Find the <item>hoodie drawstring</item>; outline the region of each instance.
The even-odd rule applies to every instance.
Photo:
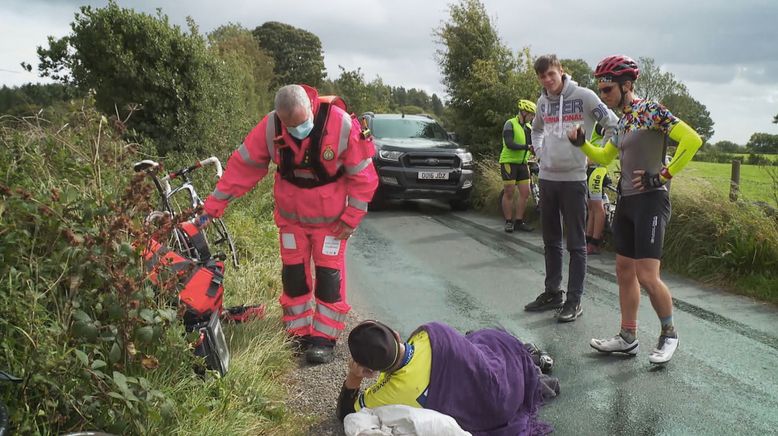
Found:
[[[559,98],[558,121],[557,136],[561,138],[564,136],[563,120],[562,118],[563,114],[563,110],[562,110],[564,102],[563,92],[562,94],[561,92]]]

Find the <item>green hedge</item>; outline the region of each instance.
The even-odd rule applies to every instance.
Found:
[[[77,104],[60,113],[45,112],[47,119],[0,117],[0,348],[0,369],[24,378],[24,383],[0,389],[0,400],[9,406],[12,429],[17,434],[57,434],[68,431],[100,430],[123,434],[293,434],[298,418],[282,405],[286,392],[278,380],[289,370],[291,358],[277,308],[278,282],[277,236],[272,220],[269,183],[239,202],[228,218],[244,257],[239,275],[228,267],[225,284],[228,304],[265,303],[270,306],[266,319],[245,325],[225,328],[232,352],[231,371],[223,380],[211,374],[202,380],[192,369],[204,364],[190,352],[195,338],[185,334],[173,306],[173,292],[149,288],[138,250],[151,235],[141,224],[155,198],[150,183],[130,170],[132,162],[148,157],[154,147],[123,142],[104,118],[87,104]]]

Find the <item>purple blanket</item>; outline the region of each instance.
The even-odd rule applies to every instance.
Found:
[[[463,429],[475,435],[541,435],[553,432],[550,425],[537,419],[537,414],[542,402],[538,370],[521,342],[505,331],[490,329],[476,331],[465,336],[447,325],[433,322],[419,327],[429,333],[432,351],[432,362],[429,392],[425,407],[453,417]]]

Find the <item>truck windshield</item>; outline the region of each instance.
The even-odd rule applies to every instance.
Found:
[[[396,118],[383,119],[377,118],[373,120],[372,129],[373,135],[378,138],[421,138],[435,140],[448,140],[448,133],[438,124],[432,120],[425,120],[402,118]]]

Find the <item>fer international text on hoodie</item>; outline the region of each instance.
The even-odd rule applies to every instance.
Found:
[[[560,95],[550,95],[544,88],[537,102],[537,113],[532,124],[532,139],[539,161],[540,170],[539,179],[555,181],[583,181],[587,180],[586,169],[586,156],[569,142],[567,133],[573,126],[582,125],[588,137],[592,131],[595,122],[599,123],[605,131],[602,143],[607,143],[608,139],[615,134],[618,119],[614,113],[603,104],[594,92],[589,89],[581,87],[566,73],[563,77],[563,87]]]

